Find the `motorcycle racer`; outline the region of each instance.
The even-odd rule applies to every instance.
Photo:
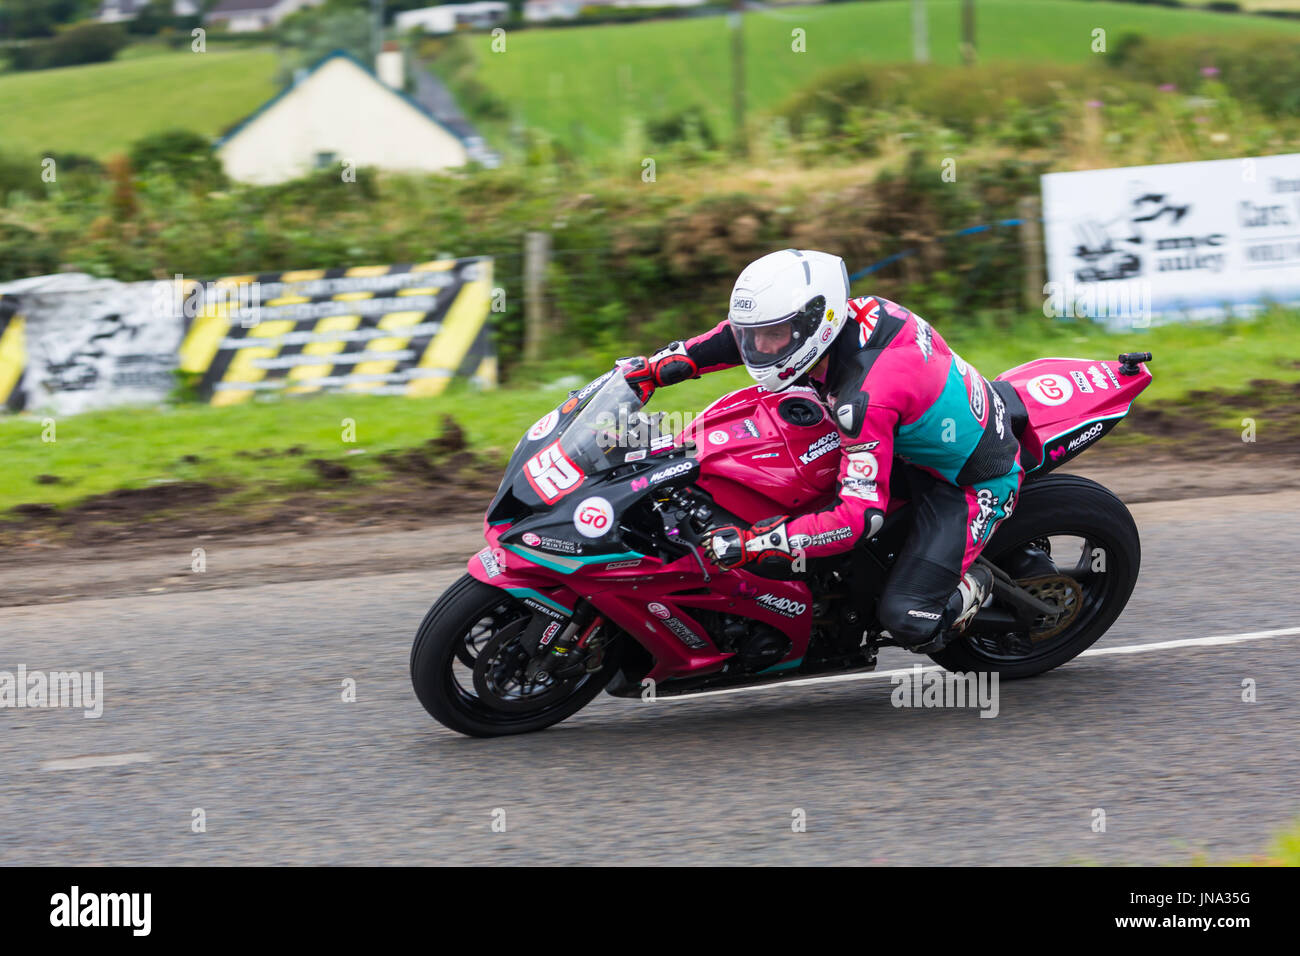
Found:
[[[814,389],[837,424],[840,456],[838,497],[825,509],[796,516],[773,516],[747,527],[713,528],[705,545],[709,557],[724,570],[746,565],[759,572],[790,568],[798,556],[816,558],[843,552],[880,531],[888,502],[893,456],[913,466],[914,525],[882,593],[877,615],[891,638],[920,654],[938,650],[975,615],[992,586],[990,571],[973,563],[999,523],[1012,513],[1023,475],[1019,447],[1003,399],[976,370],[960,358],[924,319],[879,296],[849,297],[848,273],[842,258],[822,252],[788,249],[759,258],[744,269],[733,287],[728,318],[706,333],[671,344],[649,356],[619,360],[625,379],[645,403],[656,388],[743,364],[760,386],[775,393],[795,386]]]

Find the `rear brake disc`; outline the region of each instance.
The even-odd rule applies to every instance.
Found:
[[[1075,579],[1062,575],[1053,575],[1018,580],[1017,584],[1034,597],[1058,608],[1055,615],[1039,615],[1031,625],[1030,640],[1036,643],[1058,635],[1066,629],[1077,617],[1082,605],[1082,588]]]

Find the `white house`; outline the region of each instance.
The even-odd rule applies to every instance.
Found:
[[[252,32],[269,30],[280,23],[284,18],[304,8],[320,5],[325,0],[222,0],[203,18],[207,24],[224,25],[229,32]]]
[[[94,18],[100,22],[110,23],[134,20],[151,0],[102,0]],[[173,16],[192,16],[199,12],[199,0],[171,0],[171,12]]]
[[[465,165],[469,159],[466,142],[399,90],[380,81],[376,75],[348,54],[338,50],[321,60],[219,141],[215,148],[229,177],[238,181],[265,184],[296,178],[315,169],[371,166],[394,171],[435,171]],[[385,61],[382,72],[397,81],[405,72]]]
[[[554,20],[574,20],[584,7],[595,10],[604,7],[691,7],[703,5],[709,0],[525,0],[523,18],[528,22],[544,22]]]
[[[683,8],[703,5],[707,0],[600,0],[599,5],[605,5],[623,8],[634,7],[679,7]]]
[[[448,34],[463,28],[487,28],[503,22],[508,18],[509,4],[500,0],[480,0],[476,2],[442,5],[401,12],[394,17],[394,25],[397,31],[403,33],[415,29],[430,34]]]
[[[554,20],[570,20],[576,18],[583,5],[590,5],[578,0],[525,0],[523,16],[526,22],[544,22]]]

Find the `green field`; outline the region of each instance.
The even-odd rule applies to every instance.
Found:
[[[442,415],[451,415],[465,431],[469,449],[502,460],[528,426],[563,399],[568,387],[556,385],[476,392],[460,385],[439,399],[332,395],[220,408],[201,405],[111,410],[58,419],[55,442],[42,441],[42,415],[0,416],[0,442],[5,449],[5,467],[0,472],[0,512],[24,503],[72,504],[91,495],[173,481],[202,481],[235,491],[231,505],[255,496],[260,502],[327,484],[309,465],[312,458],[342,462],[352,470],[357,484],[341,487],[341,493],[392,477],[378,455],[421,445],[440,432]],[[1013,334],[1004,326],[956,323],[951,317],[930,316],[952,346],[988,376],[1043,355],[1113,358],[1121,351],[1152,350],[1154,380],[1141,402],[1176,401],[1208,423],[1238,429],[1242,412],[1219,407],[1210,397],[1188,402],[1193,390],[1247,391],[1251,379],[1300,380],[1293,344],[1300,339],[1300,313],[1280,312],[1251,324],[1175,326],[1111,335],[1084,324],[1022,318]],[[752,383],[744,369],[732,369],[659,392],[650,409],[695,414],[717,396]],[[584,381],[610,367],[605,357],[592,357],[587,364],[572,363]],[[356,443],[342,442],[342,420],[354,420]],[[38,483],[41,475],[57,477],[57,483]],[[1268,408],[1253,414],[1267,422]]]
[[[1234,0],[1241,9],[1248,11],[1300,11],[1300,0]],[[1190,6],[1206,6],[1214,0],[1183,0]]]
[[[480,33],[469,38],[478,60],[477,78],[506,100],[525,125],[540,127],[567,141],[579,137],[585,146],[609,147],[623,140],[628,118],[658,117],[696,103],[707,110],[715,131],[725,137],[731,128],[730,36],[725,17],[707,17],[610,26],[528,30],[509,34],[505,53],[491,53],[491,37]],[[828,68],[855,60],[910,61],[912,54],[910,0],[883,1],[786,8],[745,14],[747,94],[751,112],[760,113]],[[1112,45],[1127,30],[1154,36],[1256,32],[1284,33],[1300,37],[1300,22],[1119,3],[1066,0],[981,0],[977,5],[977,40],[981,59],[1076,63],[1096,57],[1091,51],[1093,29],[1104,28]],[[960,3],[956,0],[928,0],[931,61],[946,64],[959,64]],[[805,30],[806,53],[792,52],[793,30]]]
[[[214,136],[254,110],[277,91],[272,80],[278,61],[270,50],[158,53],[151,47],[147,56],[136,56],[109,63],[1,75],[0,80],[0,115],[3,119],[0,147],[26,153],[70,152],[102,158],[125,150],[135,140],[148,133],[179,127]]]

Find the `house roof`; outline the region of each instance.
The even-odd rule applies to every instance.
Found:
[[[315,62],[298,78],[286,86],[232,128],[212,145],[214,150],[219,148],[236,137],[258,118],[310,77],[325,64],[336,59],[346,59],[361,69],[377,86],[404,101],[429,121],[449,134],[466,147],[466,137],[441,121],[421,104],[402,91],[394,89],[381,81],[370,68],[345,50],[336,49]]]

